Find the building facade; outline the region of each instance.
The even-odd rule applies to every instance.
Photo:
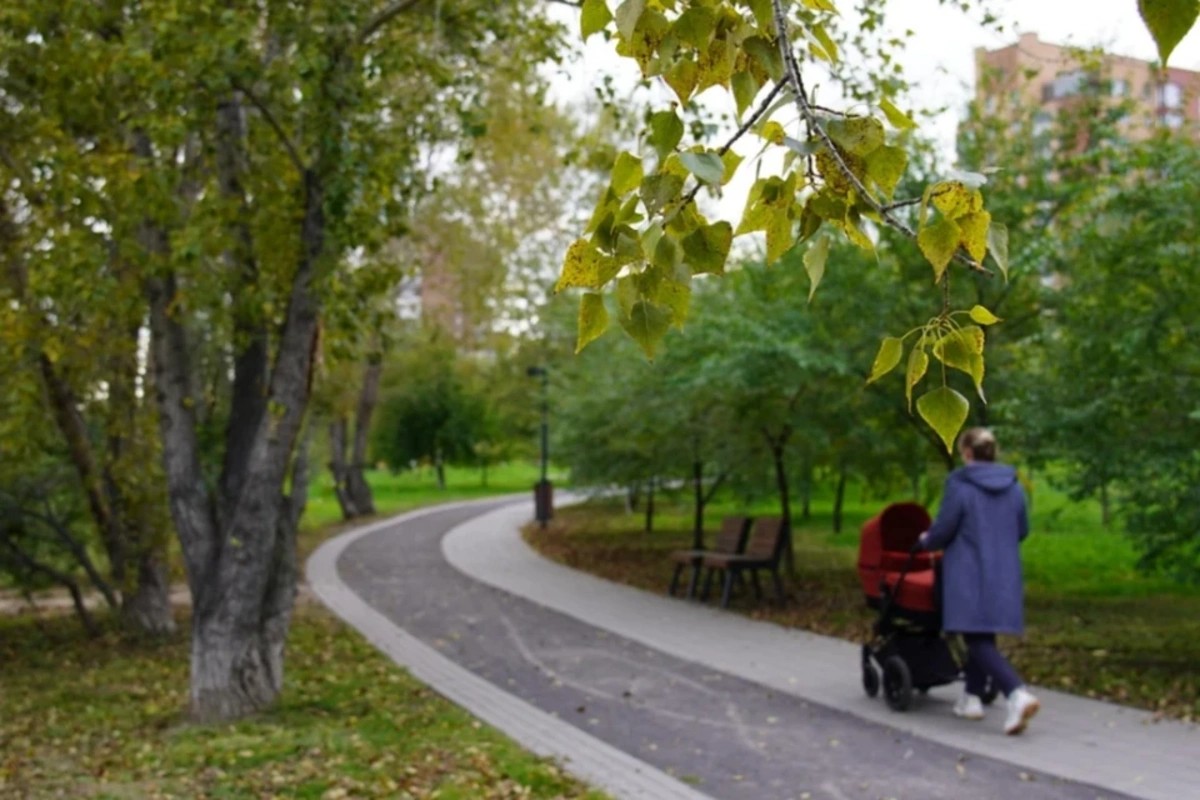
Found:
[[[1024,33],[1015,44],[994,50],[976,49],[976,100],[982,113],[989,116],[1012,117],[1036,108],[1034,124],[1049,126],[1055,115],[1088,97],[1099,97],[1107,104],[1124,106],[1129,111],[1122,120],[1123,136],[1134,141],[1145,139],[1161,128],[1189,131],[1195,137],[1200,131],[1200,72],[1174,67],[1161,71],[1155,63],[1129,57],[1060,46],[1040,40],[1036,33]]]

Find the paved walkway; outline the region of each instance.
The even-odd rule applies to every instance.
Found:
[[[1144,713],[1047,691],[1041,692],[1045,708],[1025,737],[1003,737],[998,709],[985,723],[963,723],[949,715],[950,691],[934,691],[909,714],[894,714],[859,690],[857,647],[851,643],[807,634],[609,583],[542,560],[521,541],[517,527],[530,517],[529,503],[461,504],[412,514],[342,536],[322,547],[309,563],[309,579],[318,595],[424,681],[539,753],[562,758],[571,770],[620,797],[680,798],[1002,798],[1200,798],[1200,731],[1174,723],[1151,724]]]

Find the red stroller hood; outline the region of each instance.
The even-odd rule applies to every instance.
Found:
[[[881,594],[880,584],[883,573],[900,570],[921,533],[927,530],[932,522],[930,516],[923,506],[911,502],[890,504],[880,513],[866,522],[861,530],[858,564],[858,571],[864,594],[869,598],[879,598]],[[930,564],[927,558],[913,567],[929,569]]]

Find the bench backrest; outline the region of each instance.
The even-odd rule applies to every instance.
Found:
[[[778,557],[783,539],[784,529],[782,516],[755,518],[745,550],[745,555],[761,559],[774,559]]]
[[[716,536],[713,551],[728,554],[737,554],[741,553],[746,541],[746,535],[750,528],[751,518],[744,516],[728,516],[723,519],[721,527]]]

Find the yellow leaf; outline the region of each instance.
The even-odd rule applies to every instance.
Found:
[[[606,331],[609,323],[608,313],[601,295],[594,293],[585,293],[581,299],[578,320],[578,338],[576,350],[577,354]]]
[[[962,230],[961,244],[976,262],[982,262],[986,255],[987,249],[988,231],[992,217],[988,211],[979,211],[964,216],[958,219],[957,223]]]
[[[906,396],[910,413],[912,409],[912,391],[916,384],[923,378],[927,371],[929,363],[929,356],[922,347],[914,347],[910,354],[906,370]]]
[[[970,403],[958,392],[944,385],[923,395],[917,401],[918,414],[930,425],[942,440],[948,452],[952,451],[954,441],[969,413]]]
[[[894,337],[885,337],[873,363],[867,383],[872,383],[887,374],[899,364],[903,350],[903,343],[901,339]]]
[[[933,224],[921,228],[918,234],[918,246],[934,268],[935,282],[940,281],[945,271],[957,250],[962,237],[961,228],[952,219],[944,218]]]

